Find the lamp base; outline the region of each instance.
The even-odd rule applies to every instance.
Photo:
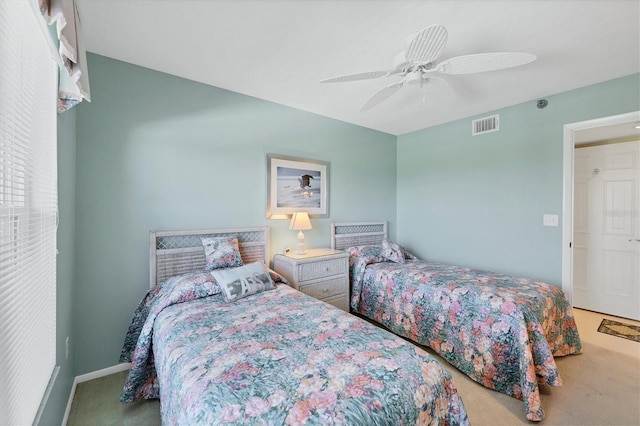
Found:
[[[302,255],[306,254],[305,247],[304,239],[304,235],[302,231],[299,231],[298,235],[297,236],[298,241],[297,248],[295,252],[298,255]]]

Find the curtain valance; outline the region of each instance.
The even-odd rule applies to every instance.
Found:
[[[84,100],[90,101],[90,91],[84,42],[75,0],[38,0],[40,11],[48,25],[55,25],[59,53],[62,65],[59,74],[57,110],[60,114]]]

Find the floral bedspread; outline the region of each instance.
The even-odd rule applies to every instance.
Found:
[[[163,424],[267,424],[271,425],[326,424],[400,425],[419,424],[463,425],[469,424],[465,408],[449,373],[442,365],[425,351],[386,331],[281,284],[276,289],[259,293],[231,303],[225,302],[210,274],[193,274],[187,278],[178,278],[152,290],[141,302],[133,318],[123,349],[121,361],[132,361],[132,366],[121,397],[122,402],[160,397]]]
[[[480,384],[524,401],[526,418],[533,421],[543,420],[544,412],[540,402],[539,383],[558,387],[562,382],[553,357],[581,353],[582,347],[572,310],[562,290],[552,285],[521,278],[465,268],[410,259],[403,264],[387,262],[376,253],[355,250],[351,259],[352,288],[351,309],[383,325],[395,333],[431,348],[454,366]]]

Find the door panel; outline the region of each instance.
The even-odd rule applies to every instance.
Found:
[[[639,205],[640,201],[640,169],[639,164],[640,142],[627,142],[617,144],[575,149],[574,201],[574,306],[591,310],[640,320],[640,244],[636,240],[640,231]]]
[[[634,276],[633,271],[634,262],[633,257],[633,252],[629,250],[624,251],[618,250],[604,249],[604,276],[608,278],[609,285],[604,288],[605,294],[608,296],[628,298],[632,297],[634,293],[634,285],[633,281]]]
[[[604,235],[610,235],[633,237],[634,227],[632,209],[634,201],[634,182],[631,180],[618,180],[614,181],[604,181],[604,203],[605,207],[604,216]]]

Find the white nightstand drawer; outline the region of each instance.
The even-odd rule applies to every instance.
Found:
[[[349,312],[350,307],[349,306],[349,300],[347,296],[345,295],[336,296],[336,297],[321,300],[332,305],[344,311]]]
[[[336,279],[323,281],[312,284],[300,286],[300,290],[306,294],[319,299],[324,299],[338,295],[345,294],[348,290],[348,284],[343,276]]]
[[[349,254],[343,251],[319,248],[321,249],[310,249],[303,255],[294,254],[284,255],[278,254],[274,256],[274,270],[286,278],[292,287],[314,298],[324,301],[349,312],[349,283],[348,264]]]
[[[326,260],[315,262],[310,262],[301,264],[299,270],[299,281],[307,281],[319,278],[343,274],[346,272],[346,266],[347,262],[343,259],[334,259],[330,260]]]

